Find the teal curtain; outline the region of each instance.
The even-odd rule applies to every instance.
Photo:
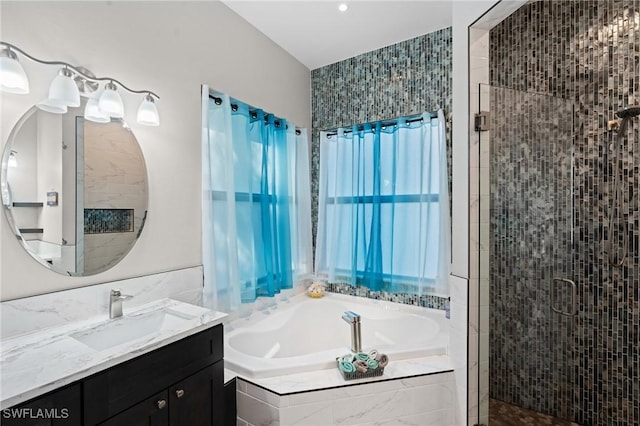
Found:
[[[308,167],[308,156],[300,153],[307,150],[306,131],[297,136],[295,125],[257,108],[251,107],[224,94],[217,93],[206,102],[207,118],[203,172],[203,250],[205,269],[205,288],[216,301],[216,307],[227,310],[237,309],[240,303],[254,302],[257,297],[269,297],[291,288],[300,277],[311,272],[311,238],[310,221],[303,218],[310,209]]]
[[[316,274],[325,277],[331,282],[344,282],[367,287],[374,291],[422,294],[447,294],[450,259],[450,222],[444,113],[440,110],[434,118],[430,112],[418,117],[399,118],[391,124],[382,122],[337,129],[335,132],[321,132],[320,153],[319,213],[316,252]]]

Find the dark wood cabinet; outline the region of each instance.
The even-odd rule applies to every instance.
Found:
[[[5,426],[78,426],[82,425],[82,396],[80,383],[75,383],[71,385],[51,392],[45,395],[14,407],[2,410],[0,417],[0,425]]]
[[[34,407],[68,409],[69,417],[50,419],[7,419],[4,415],[0,420],[1,425],[52,426],[92,426],[96,425],[123,426],[224,426],[224,378],[222,325],[218,325],[88,377],[66,388],[58,390],[8,410]]]
[[[223,362],[220,361],[206,368],[172,386],[168,389],[153,396],[141,402],[100,424],[102,426],[200,426],[223,425],[224,410],[219,385],[223,380]]]
[[[168,392],[165,390],[133,406],[103,423],[104,426],[169,426],[168,405]]]
[[[210,366],[171,387],[169,391],[169,425],[174,426],[221,425],[224,417],[223,394],[218,384],[223,382],[224,369],[222,361]]]

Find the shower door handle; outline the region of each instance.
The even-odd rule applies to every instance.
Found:
[[[564,311],[563,309],[556,307],[555,294],[555,288],[551,287],[551,307],[553,311],[562,315],[567,316],[574,316],[577,312],[577,287],[575,282],[571,280],[564,278],[557,278],[557,277],[553,279],[553,287],[558,283],[569,284],[571,287],[571,311]]]

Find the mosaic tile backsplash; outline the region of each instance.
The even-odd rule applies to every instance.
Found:
[[[369,288],[360,286],[354,287],[347,283],[328,283],[325,288],[327,291],[336,293],[369,298],[383,301],[399,303],[441,310],[445,310],[448,302],[448,298],[432,295],[421,295],[401,293],[390,293],[382,291],[371,291]]]
[[[619,143],[607,129],[607,121],[615,118],[615,112],[630,105],[640,105],[640,0],[587,1],[536,1],[522,7],[490,32],[490,83],[498,88],[491,89],[491,139],[490,393],[493,398],[541,411],[586,425],[639,425],[640,417],[640,119],[633,120]],[[628,223],[628,255],[621,268],[610,265],[605,241],[611,233],[607,217],[612,207],[613,143],[620,144],[624,220]],[[568,318],[551,311],[552,290],[560,307],[570,306],[566,289],[552,285],[555,276],[574,280],[578,289],[578,313]],[[571,117],[571,138],[567,138],[566,123]]]
[[[314,248],[317,223],[318,201],[319,164],[320,159],[319,140],[320,131],[357,124],[389,119],[443,109],[446,117],[450,117],[452,101],[452,28],[446,28],[317,69],[311,71],[312,97],[312,177],[311,181],[312,199],[312,224],[314,231]],[[416,304],[433,307],[444,306],[444,299],[434,302],[426,298]],[[348,293],[372,297],[366,289],[354,288]],[[451,132],[448,124],[447,141],[450,166],[451,154]],[[375,297],[390,300],[398,296],[391,294],[379,295]],[[410,302],[413,295],[400,295],[400,299]],[[342,292],[336,287],[333,291]]]
[[[134,232],[134,209],[84,209],[84,234],[91,234],[118,233],[127,232]]]

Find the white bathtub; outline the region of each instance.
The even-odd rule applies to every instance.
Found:
[[[225,367],[250,378],[268,377],[331,368],[335,368],[335,358],[350,352],[350,326],[340,318],[345,311],[350,310],[361,315],[362,343],[363,351],[375,349],[388,355],[391,362],[395,360],[446,354],[448,345],[448,324],[443,311],[343,295],[328,293],[324,298],[313,299],[301,294],[278,306],[266,314],[261,313],[231,321],[225,330]]]

